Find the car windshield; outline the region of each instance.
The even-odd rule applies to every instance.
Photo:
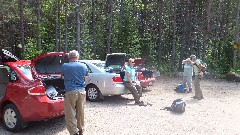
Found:
[[[93,63],[93,64],[102,69],[104,69],[105,65],[105,63]]]
[[[22,66],[18,66],[18,68],[28,79],[33,80],[33,78],[30,66],[28,65],[24,65]]]

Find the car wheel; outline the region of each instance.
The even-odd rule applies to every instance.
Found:
[[[101,94],[98,87],[95,85],[90,85],[86,87],[86,98],[90,101],[95,102],[100,100],[100,96]]]
[[[5,128],[9,131],[14,132],[18,131],[22,128],[25,128],[27,125],[27,123],[22,122],[20,114],[16,106],[12,104],[9,104],[5,106],[3,110],[3,123]]]

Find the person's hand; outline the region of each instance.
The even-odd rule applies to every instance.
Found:
[[[135,81],[134,83],[132,83],[133,86],[137,86],[136,85]]]

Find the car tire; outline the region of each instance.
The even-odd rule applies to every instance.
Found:
[[[92,102],[96,102],[100,100],[101,93],[99,89],[96,85],[90,84],[92,85],[88,85],[86,88],[86,96],[87,100],[91,101]]]
[[[16,132],[22,129],[23,128],[27,127],[27,123],[23,122],[22,122],[20,114],[17,108],[14,104],[7,104],[4,108],[2,113],[3,119],[3,124],[5,128],[9,131],[14,132]]]

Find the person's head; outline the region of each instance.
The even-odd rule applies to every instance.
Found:
[[[69,61],[75,61],[79,59],[79,55],[78,51],[74,50],[73,50],[69,52],[68,55]]]
[[[190,57],[191,61],[195,62],[196,60],[196,56],[195,55],[191,55]]]
[[[133,67],[135,63],[134,64],[134,59],[130,58],[128,62],[129,65]]]

